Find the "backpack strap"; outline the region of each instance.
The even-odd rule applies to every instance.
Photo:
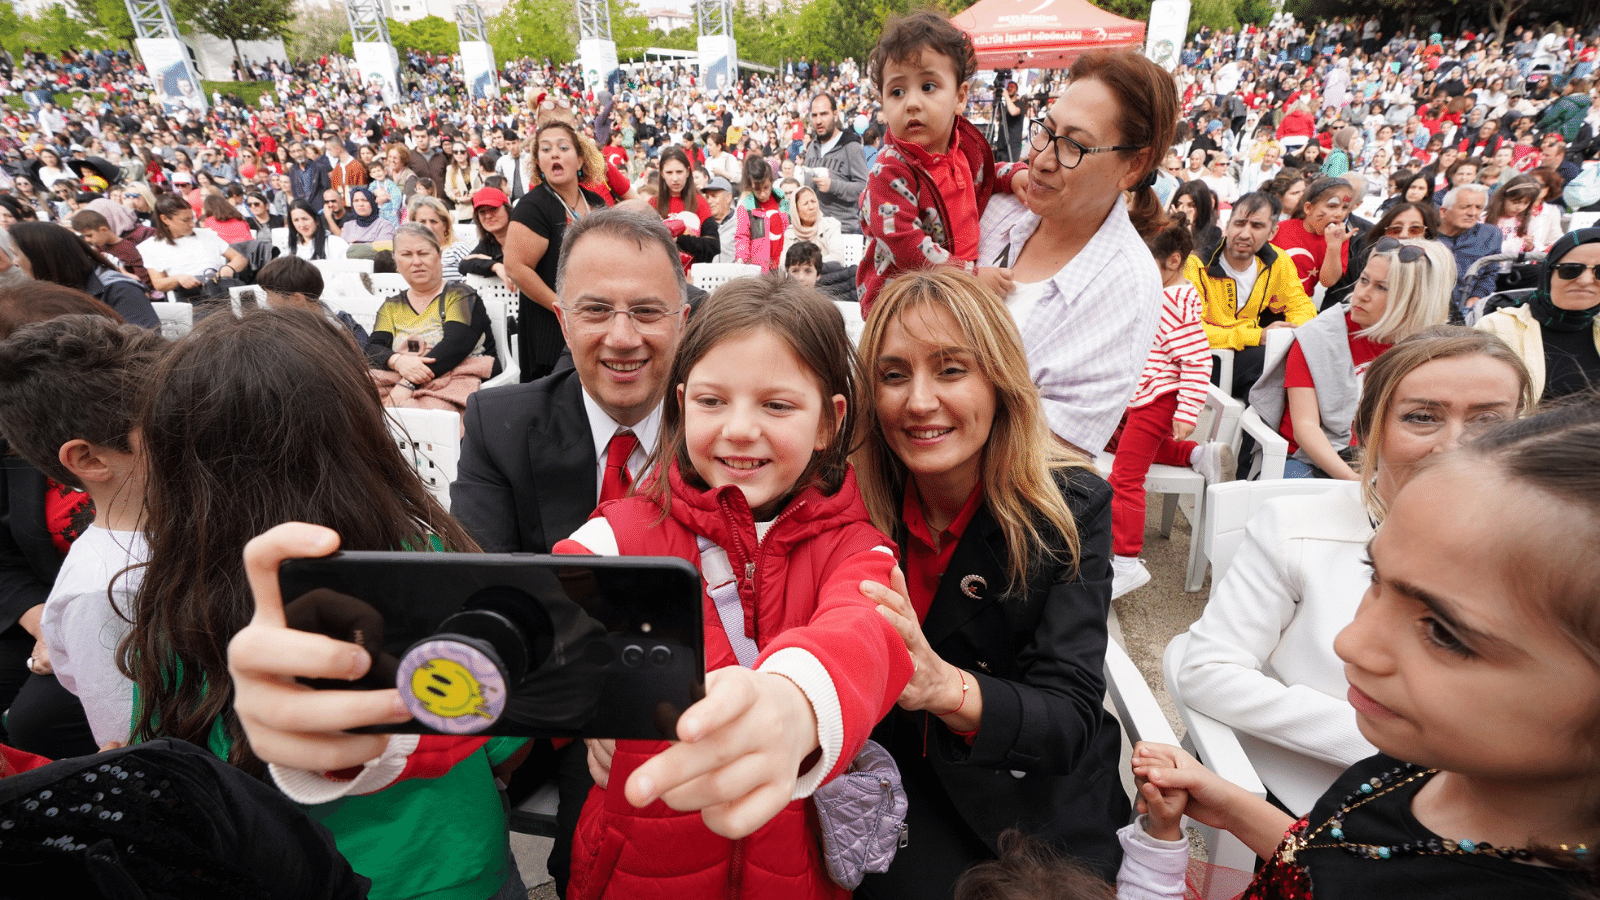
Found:
[[[732,649],[741,666],[752,669],[760,650],[747,634],[743,604],[738,592],[738,582],[726,551],[703,536],[697,536],[702,575]]]

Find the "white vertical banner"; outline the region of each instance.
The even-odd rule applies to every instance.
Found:
[[[697,42],[698,57],[701,80],[701,91],[709,95],[721,95],[731,92],[737,85],[738,80],[737,55],[735,39],[731,34],[721,35],[700,35]]]
[[[1190,0],[1154,0],[1149,14],[1145,55],[1168,71],[1173,71],[1180,62],[1180,55],[1185,41],[1191,6]]]
[[[614,41],[607,39],[592,38],[580,40],[578,46],[580,67],[586,89],[597,93],[608,88],[610,81],[617,72],[619,65],[616,45]]]
[[[353,53],[364,91],[373,86],[379,87],[385,103],[391,105],[398,103],[400,95],[398,79],[398,55],[393,46],[383,42],[366,42],[354,42]]]
[[[190,58],[188,49],[182,41],[174,38],[141,39],[135,42],[153,87],[165,111],[171,114],[183,109],[192,114],[204,114],[208,106],[201,81]]]
[[[460,55],[464,81],[468,88],[469,95],[473,100],[498,98],[500,94],[494,57],[492,49],[488,43],[479,41],[461,41],[460,46]]]

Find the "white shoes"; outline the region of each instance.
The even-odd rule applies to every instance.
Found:
[[[1143,586],[1151,580],[1151,574],[1141,559],[1134,557],[1114,556],[1112,563],[1113,584],[1112,595],[1113,600]]]
[[[1196,471],[1202,475],[1208,485],[1233,481],[1236,476],[1236,458],[1231,446],[1221,442],[1210,442],[1199,447],[1199,456],[1193,466]]]

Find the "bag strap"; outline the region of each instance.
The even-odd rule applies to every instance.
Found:
[[[747,635],[743,605],[738,593],[737,579],[726,551],[703,536],[697,536],[702,575],[730,644],[740,665],[752,669],[759,652],[755,642]]]

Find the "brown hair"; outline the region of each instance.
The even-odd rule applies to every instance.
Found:
[[[1495,335],[1464,326],[1436,325],[1422,330],[1401,341],[1379,356],[1367,370],[1352,429],[1364,449],[1360,466],[1363,498],[1371,517],[1381,522],[1387,513],[1386,503],[1376,495],[1374,487],[1380,465],[1387,418],[1401,381],[1414,370],[1434,360],[1481,355],[1508,365],[1516,374],[1519,382],[1519,400],[1515,414],[1520,415],[1533,407],[1531,378],[1523,362],[1502,339]]]
[[[701,489],[707,488],[688,456],[684,410],[676,394],[696,365],[719,344],[765,328],[784,342],[816,381],[823,400],[823,429],[834,431],[835,438],[826,448],[813,454],[806,468],[779,505],[811,486],[830,496],[843,485],[850,455],[859,441],[863,416],[872,407],[857,372],[856,355],[845,330],[843,319],[834,303],[815,290],[777,273],[732,279],[699,304],[689,318],[670,371],[658,445],[649,465],[658,474],[644,492],[666,511],[670,503],[670,486],[664,466],[675,463],[684,482]],[[844,421],[836,421],[830,398],[836,394],[846,397]]]
[[[1177,254],[1186,259],[1194,250],[1194,238],[1189,228],[1181,221],[1174,220],[1155,233],[1146,237],[1145,241],[1159,265],[1164,265],[1171,255]]]
[[[82,483],[58,458],[61,445],[77,439],[125,453],[130,452],[129,436],[133,410],[148,373],[167,345],[159,333],[99,315],[74,314],[52,318],[21,327],[0,343],[0,432],[20,456],[56,482],[82,489]]]
[[[546,179],[538,164],[538,142],[545,132],[551,130],[559,130],[565,132],[571,139],[580,163],[577,178],[579,185],[595,181],[605,182],[604,160],[592,143],[578,131],[576,127],[563,119],[555,118],[547,121],[539,126],[533,138],[534,156],[534,172],[542,184]]]
[[[1008,310],[973,276],[951,266],[909,272],[890,281],[873,305],[861,338],[863,381],[874,386],[879,378],[877,358],[892,322],[905,322],[920,309],[943,309],[955,319],[978,370],[995,389],[995,412],[981,462],[984,502],[1005,535],[1010,590],[1021,591],[1035,565],[1048,562],[1048,529],[1060,533],[1070,555],[1065,562],[1075,569],[1081,548],[1076,522],[1054,477],[1058,471],[1084,467],[1087,461],[1065,450],[1051,434],[1030,375],[1020,334]],[[876,525],[890,535],[897,531],[909,472],[887,443],[880,428],[872,428],[856,460],[862,493]]]
[[[205,216],[220,221],[244,221],[244,217],[235,205],[220,194],[208,194],[203,200],[202,209]]]
[[[1116,900],[1116,889],[1082,864],[1062,858],[1047,843],[1030,837],[1020,830],[1012,828],[1000,834],[998,840],[999,858],[975,864],[960,875],[954,886],[954,900]]]
[[[924,51],[931,51],[950,60],[954,68],[956,87],[969,81],[977,70],[976,54],[971,37],[964,31],[954,26],[947,17],[931,9],[922,9],[892,19],[885,23],[878,42],[868,58],[867,65],[869,80],[882,93],[884,66],[890,62],[908,62]]]
[[[189,202],[181,196],[176,194],[163,194],[156,202],[151,219],[151,224],[157,236],[170,244],[175,245],[176,241],[173,236],[165,221],[166,217],[179,214],[184,211],[194,212]]]
[[[661,151],[659,158],[659,170],[664,168],[667,163],[676,161],[682,165],[686,174],[683,190],[679,196],[684,211],[698,215],[702,203],[709,209],[693,179],[694,166],[690,162],[686,151],[680,146],[670,146]],[[658,215],[664,219],[671,214],[670,205],[672,195],[662,176],[660,182],[660,189],[654,206]]]
[[[300,308],[269,308],[241,317],[217,315],[204,319],[157,364],[137,419],[145,455],[148,562],[132,605],[132,628],[119,649],[119,665],[140,691],[132,740],[174,737],[205,746],[219,720],[230,744],[229,761],[255,773],[262,771],[236,716],[226,654],[228,641],[251,619],[255,607],[241,557],[248,540],[284,521],[303,521],[334,529],[344,550],[425,550],[436,537],[446,550],[473,551],[477,545],[432,496],[392,438],[364,359],[342,328],[316,313]]]
[[[384,148],[384,161],[386,162],[389,154],[398,151],[401,155],[403,168],[410,168],[411,162],[411,153],[409,149],[405,144],[398,142],[394,142],[387,144]]]
[[[1158,168],[1163,152],[1173,144],[1180,110],[1177,90],[1172,76],[1136,50],[1088,52],[1073,61],[1069,74],[1072,80],[1095,79],[1105,85],[1117,101],[1116,127],[1120,137],[1117,143],[1141,148],[1122,152],[1126,159],[1138,154],[1146,154],[1139,171],[1141,178],[1131,190],[1128,214],[1142,236],[1158,230],[1165,225],[1165,212],[1152,184],[1145,183]]]
[[[82,314],[102,316],[119,323],[126,322],[125,318],[101,301],[80,290],[45,281],[29,281],[0,290],[0,339],[4,339],[25,325],[64,315]]]
[[[1513,177],[1495,191],[1486,208],[1485,221],[1496,226],[1499,220],[1507,216],[1507,208],[1512,201],[1526,198],[1530,202],[1517,217],[1516,235],[1526,237],[1533,210],[1533,203],[1537,198],[1542,185],[1540,180],[1531,175],[1524,174]]]

